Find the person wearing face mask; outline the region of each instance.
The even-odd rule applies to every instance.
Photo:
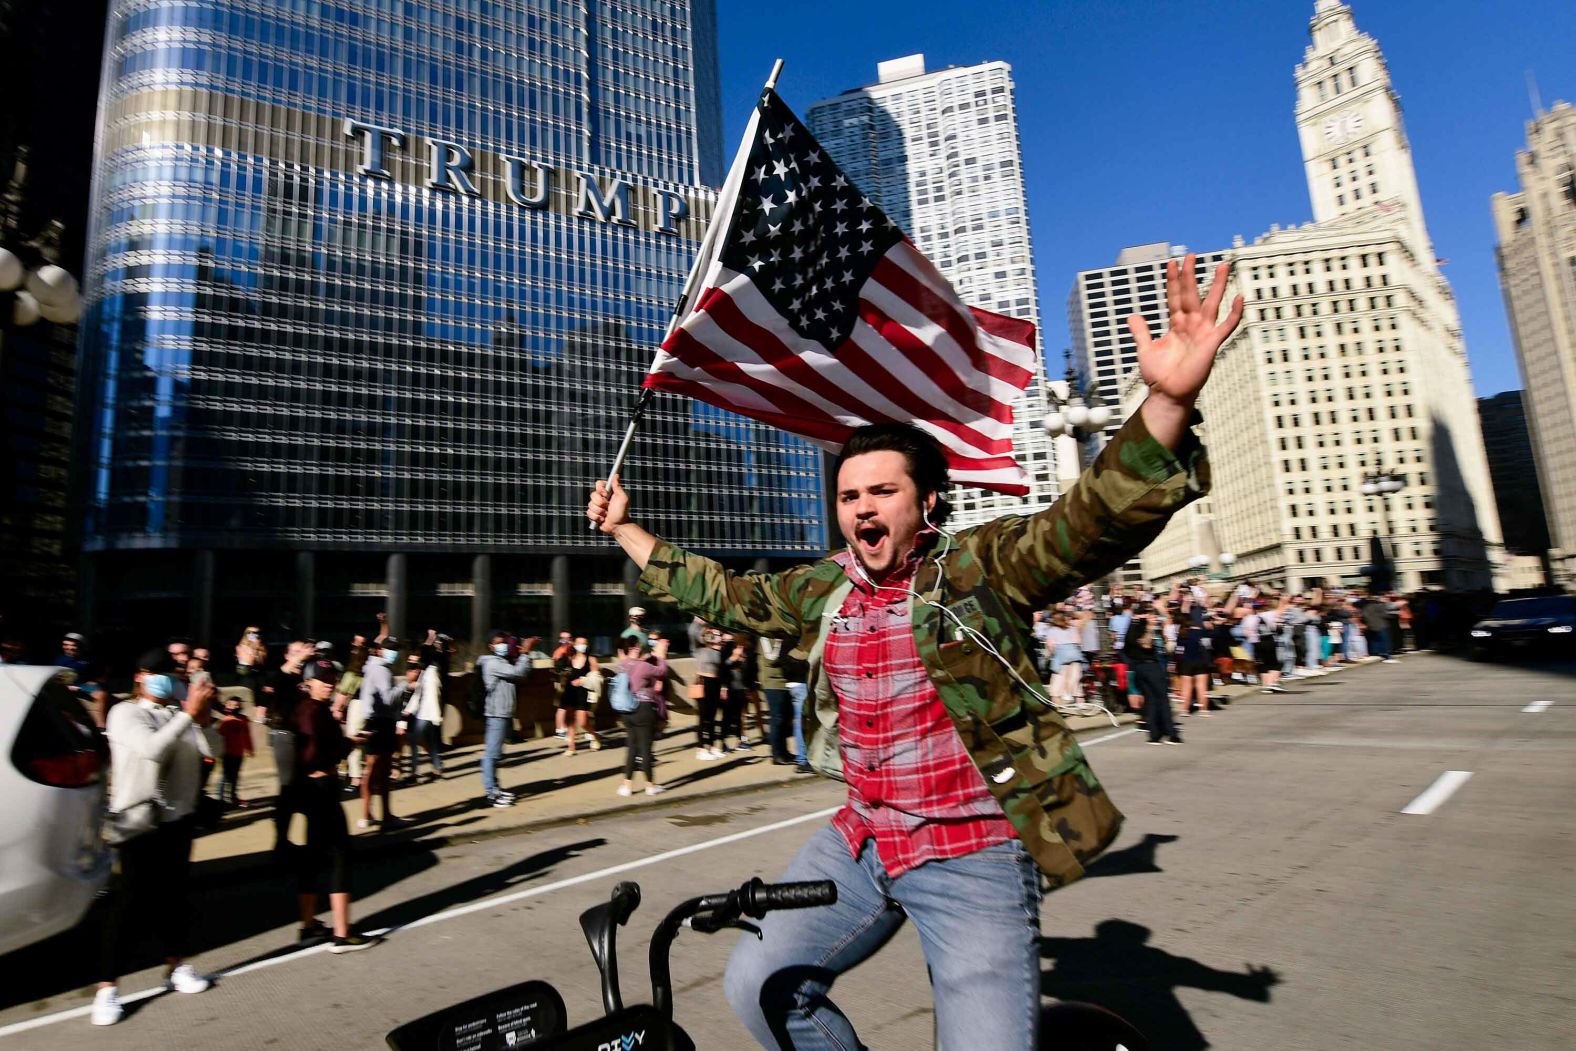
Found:
[[[173,664],[167,650],[154,650],[139,661],[134,702],[113,706],[107,716],[106,734],[111,746],[111,787],[108,824],[117,842],[120,873],[102,931],[99,984],[90,1013],[91,1024],[103,1026],[120,1022],[124,1012],[118,994],[118,976],[130,968],[129,954],[139,943],[140,926],[151,927],[166,962],[165,989],[188,994],[204,992],[211,983],[187,964],[190,912],[188,879],[203,758],[218,754],[222,745],[210,728],[215,691],[210,681],[194,685],[179,706],[174,705]]]
[[[569,631],[560,631],[558,638],[558,643],[551,655],[555,666],[574,652],[574,636]],[[563,706],[560,699],[555,699],[555,738],[564,739],[567,733],[566,718],[566,710]]]
[[[401,827],[408,823],[392,814],[390,798],[390,778],[392,762],[404,731],[399,724],[399,716],[410,690],[409,684],[394,677],[393,667],[399,658],[399,641],[391,635],[384,635],[369,652],[363,671],[363,681],[357,704],[361,712],[361,726],[352,732],[363,737],[364,763],[360,789],[362,816],[357,823],[358,829],[372,828],[372,800],[375,795],[380,800],[382,814],[381,827],[386,830]]]
[[[528,676],[532,668],[530,654],[538,640],[534,636],[523,641],[516,661],[510,662],[511,639],[507,632],[495,631],[489,635],[489,651],[476,660],[477,678],[484,696],[483,713],[485,724],[484,751],[481,763],[481,771],[486,805],[496,808],[505,808],[515,801],[514,795],[501,789],[496,773],[510,724],[515,717],[516,685]]]
[[[601,748],[600,738],[587,727],[588,715],[593,710],[600,695],[601,674],[599,662],[589,654],[588,640],[584,637],[575,637],[572,651],[555,664],[562,690],[559,696],[561,709],[565,714],[567,731],[565,754],[573,757],[577,752],[576,741],[577,731],[587,737],[590,748],[594,751]]]

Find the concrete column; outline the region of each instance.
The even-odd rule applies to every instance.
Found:
[[[559,554],[551,558],[551,623],[545,627],[545,637],[554,638],[559,630],[576,631],[575,626],[570,623],[571,605],[570,556]]]
[[[622,565],[622,577],[625,599],[625,609],[643,604],[638,587],[638,581],[641,571],[638,565],[631,559],[625,558]]]
[[[197,644],[213,646],[214,608],[216,580],[216,553],[210,549],[194,551],[193,571],[192,630]]]
[[[310,551],[297,551],[295,562],[295,615],[298,625],[298,633],[310,637],[314,637],[315,591],[315,554]]]
[[[473,557],[472,569],[473,589],[470,624],[470,643],[478,646],[486,642],[485,634],[492,630],[493,602],[493,569],[491,555],[480,554]]]
[[[387,597],[386,608],[390,632],[403,642],[408,641],[406,629],[408,588],[408,571],[407,554],[395,553],[387,557],[386,582]]]

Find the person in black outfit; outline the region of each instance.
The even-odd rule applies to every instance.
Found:
[[[1156,640],[1159,633],[1158,615],[1149,607],[1135,614],[1126,635],[1124,653],[1131,677],[1143,699],[1145,720],[1149,731],[1150,743],[1182,744],[1182,740],[1176,729],[1169,696],[1169,682],[1163,655],[1157,651]]]
[[[306,844],[296,855],[296,886],[301,920],[300,943],[314,944],[331,939],[330,952],[338,954],[370,948],[377,940],[353,931],[350,926],[350,845],[348,828],[339,794],[338,767],[355,744],[365,743],[366,734],[347,739],[330,708],[339,675],[338,665],[325,658],[314,659],[303,668],[305,696],[291,713],[297,746],[293,795],[297,811],[306,818]],[[331,929],[317,920],[318,881],[326,873],[332,923]]]

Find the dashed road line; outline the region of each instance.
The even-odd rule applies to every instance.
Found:
[[[1442,773],[1430,787],[1418,796],[1400,812],[1404,814],[1425,816],[1430,814],[1446,801],[1474,775],[1469,771],[1452,770]]]
[[[1553,705],[1554,701],[1550,699],[1543,699],[1530,703],[1521,710],[1522,713],[1527,713],[1534,714],[1543,712]]]

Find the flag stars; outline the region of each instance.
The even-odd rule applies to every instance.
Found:
[[[867,217],[860,222],[857,228],[860,233],[866,233],[872,229],[873,229],[874,225]]]
[[[782,225],[780,222],[775,224],[768,224],[767,234],[768,238],[775,238],[781,235]]]
[[[774,175],[780,178],[786,177],[790,166],[779,159],[773,164],[773,171]]]

